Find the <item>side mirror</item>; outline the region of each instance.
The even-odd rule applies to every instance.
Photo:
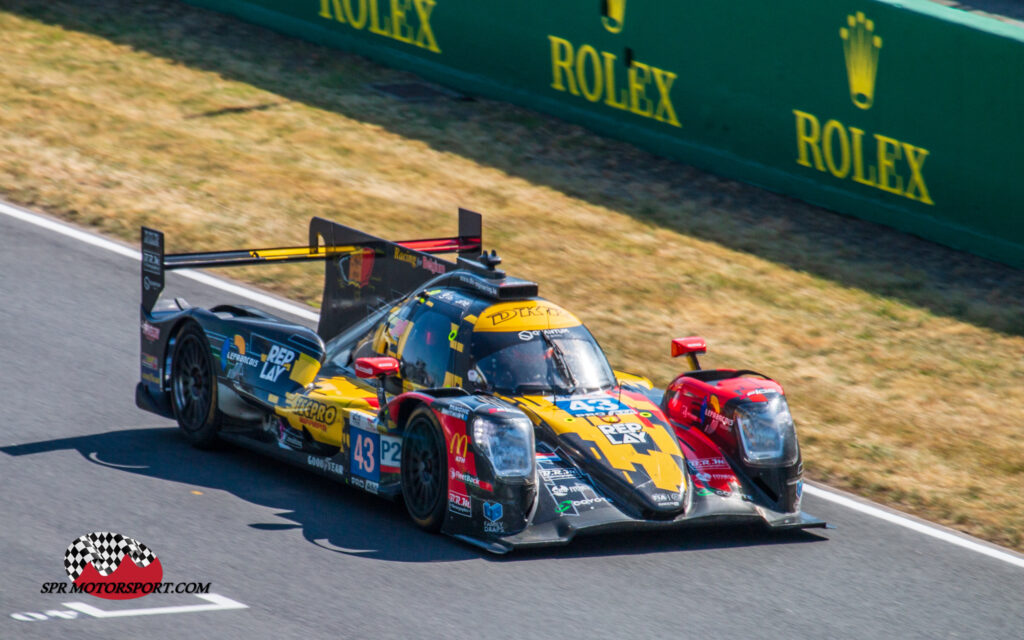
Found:
[[[398,374],[400,366],[398,359],[391,357],[364,357],[357,358],[354,364],[354,368],[357,376],[364,379],[375,378],[382,378]]]
[[[385,390],[385,380],[391,376],[398,375],[400,368],[400,362],[394,357],[363,357],[355,359],[354,368],[357,376],[362,379],[377,378],[379,382],[377,388],[378,412],[378,419],[381,424],[386,424],[387,408],[387,400]]]
[[[686,355],[692,370],[696,371],[700,369],[700,365],[696,356],[707,353],[707,346],[704,338],[697,336],[673,339],[671,345],[671,353],[672,357],[677,357],[681,355]]]

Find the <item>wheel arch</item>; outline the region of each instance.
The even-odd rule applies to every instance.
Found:
[[[422,406],[430,409],[438,423],[442,425],[442,430],[447,441],[449,435],[444,428],[443,423],[437,413],[431,406],[435,398],[420,392],[411,392],[397,396],[388,405],[389,416],[396,426],[398,433],[403,434],[409,417],[418,408]]]
[[[402,441],[401,484],[403,500],[410,516],[419,528],[431,532],[439,532],[447,519],[449,482],[448,473],[448,450],[451,437],[450,431],[432,406],[432,398],[412,396],[404,398],[394,407],[394,414],[402,419],[401,428]],[[434,433],[432,445],[424,447],[422,433],[426,422],[426,432]],[[434,497],[424,500],[424,494],[428,495],[435,492]],[[435,454],[423,454],[428,451],[435,451]],[[410,455],[419,462],[411,462]],[[422,437],[415,437],[418,432]]]
[[[179,336],[190,325],[195,325],[202,333],[209,343],[208,335],[204,326],[192,315],[186,314],[174,320],[170,327],[167,335],[170,336],[165,343],[160,363],[161,377],[163,381],[162,388],[165,392],[170,390],[170,367]]]

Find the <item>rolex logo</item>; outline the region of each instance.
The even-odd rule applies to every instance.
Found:
[[[854,15],[847,15],[847,27],[840,28],[840,35],[843,42],[844,55],[847,69],[851,99],[858,108],[866,110],[872,108],[879,51],[882,45],[882,38],[874,34],[874,22],[866,18],[863,12],[858,12]]]
[[[626,6],[626,0],[602,0],[602,22],[607,31],[617,34],[623,30]]]

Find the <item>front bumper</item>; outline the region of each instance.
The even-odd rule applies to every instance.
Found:
[[[651,519],[643,517],[628,507],[618,505],[585,474],[555,473],[538,477],[537,502],[525,528],[513,534],[494,536],[476,536],[463,532],[448,531],[455,537],[495,553],[505,553],[518,548],[563,545],[580,535],[739,525],[764,527],[774,531],[827,527],[826,522],[801,511],[784,513],[758,503],[755,498],[739,491],[696,494],[691,483],[682,513],[668,519]]]

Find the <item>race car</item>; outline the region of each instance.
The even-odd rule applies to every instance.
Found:
[[[772,529],[823,527],[825,522],[801,512],[802,464],[793,421],[781,385],[751,370],[701,370],[698,358],[707,348],[700,337],[673,340],[672,356],[686,356],[690,368],[661,392],[647,378],[613,370],[594,336],[572,312],[539,296],[538,284],[505,274],[495,252],[483,252],[481,216],[460,208],[458,236],[392,242],[322,218],[311,219],[308,246],[165,255],[163,232],[142,227],[141,379],[136,389],[137,406],[176,420],[185,438],[202,448],[225,439],[389,499],[401,499],[416,526],[442,532],[497,554],[528,546],[567,544],[576,534],[738,523],[765,525]],[[249,306],[191,307],[184,300],[160,301],[166,270],[318,260],[326,263],[321,313],[316,331]],[[455,263],[437,256],[457,253]]]

